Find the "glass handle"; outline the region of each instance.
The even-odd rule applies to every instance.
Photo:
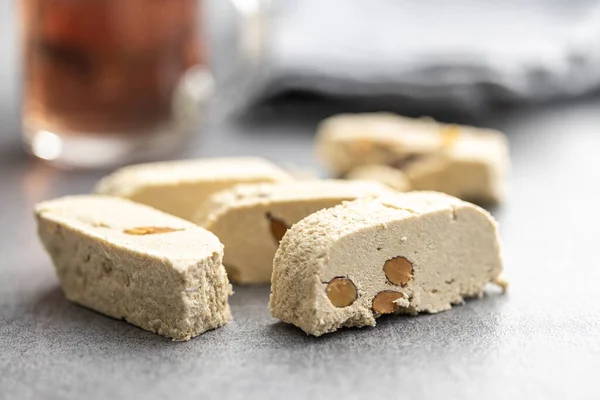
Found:
[[[244,109],[250,103],[259,96],[260,90],[266,79],[266,63],[268,50],[269,20],[271,5],[271,0],[231,0],[227,2],[216,0],[210,0],[209,20],[206,24],[210,31],[211,42],[209,52],[211,59],[211,67],[216,83],[216,93],[215,100],[219,105],[217,118],[221,118]]]
[[[239,14],[241,22],[239,33],[239,37],[241,50],[246,59],[253,62],[259,62],[264,54],[265,48],[267,25],[267,11],[270,5],[270,0],[231,0]]]

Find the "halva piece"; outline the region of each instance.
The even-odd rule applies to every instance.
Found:
[[[340,114],[326,119],[319,124],[316,137],[316,151],[321,160],[338,176],[342,176],[358,166],[376,164],[396,166],[411,158],[433,153],[441,147],[441,136],[439,132],[439,128],[436,124],[415,119],[402,117],[389,113],[367,113],[363,114]]]
[[[381,164],[379,165],[375,164],[373,165],[366,165],[357,167],[350,171],[345,177],[345,179],[354,180],[371,180],[379,182],[388,186],[391,188],[400,192],[405,192],[410,190],[410,184],[405,174],[399,169]]]
[[[306,216],[320,209],[334,206],[346,200],[353,200],[358,198],[393,193],[389,188],[376,182],[347,181],[339,180],[325,180],[323,181],[300,181],[287,183],[240,185],[213,195],[198,212],[197,217],[193,221],[216,234],[225,246],[224,263],[231,281],[238,284],[269,283],[271,278],[273,257],[281,239],[289,227]]]
[[[274,258],[270,304],[271,314],[284,322],[294,324],[309,334],[317,336],[345,327],[375,326],[377,317],[383,314],[402,313],[415,314],[421,312],[435,313],[450,309],[452,304],[462,303],[464,298],[482,295],[486,283],[496,280],[502,269],[499,240],[496,223],[485,210],[450,196],[435,192],[408,192],[372,199],[361,199],[316,212],[297,223],[286,233]]]
[[[187,340],[208,330],[222,326],[230,320],[228,297],[232,291],[222,264],[223,247],[215,235],[192,223],[143,205],[115,197],[85,195],[65,197],[40,203],[35,207],[39,235],[54,264],[65,295],[70,300],[112,317],[125,320],[142,328],[176,340]]]
[[[102,179],[95,187],[95,193],[127,198],[189,220],[199,205],[213,193],[241,183],[272,182],[291,181],[292,177],[280,168],[264,159],[247,157],[248,158],[214,158],[155,163],[133,165],[122,168]]]
[[[412,190],[435,190],[480,204],[497,204],[503,201],[506,193],[506,177],[508,169],[508,155],[506,142],[503,136],[491,134],[476,134],[462,140],[457,140],[452,146],[435,154],[407,164],[402,169],[409,181]]]
[[[337,175],[342,176],[361,166],[376,164],[385,165],[402,170],[408,179],[412,189],[441,191],[461,198],[482,203],[497,203],[502,201],[505,190],[505,183],[509,162],[508,147],[506,137],[500,132],[494,130],[440,123],[430,119],[413,119],[387,113],[371,113],[373,114],[338,115],[325,120],[319,127],[317,135],[317,151],[320,157]]]

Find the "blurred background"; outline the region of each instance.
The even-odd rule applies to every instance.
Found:
[[[269,146],[289,148],[292,153],[309,147],[307,139],[293,139],[299,129],[310,135],[319,119],[336,112],[389,110],[413,116],[430,115],[446,121],[490,125],[511,111],[559,102],[564,103],[597,93],[600,86],[600,2],[590,0],[486,1],[455,0],[450,2],[381,0],[367,4],[358,1],[214,0],[134,0],[126,2],[111,0],[14,0],[1,3],[0,132],[3,157],[21,157],[22,148],[64,167],[105,168],[136,161],[222,153],[251,153]],[[262,126],[264,141],[257,141],[252,132]],[[302,152],[291,159],[304,160],[311,153]],[[222,130],[239,132],[230,137]]]

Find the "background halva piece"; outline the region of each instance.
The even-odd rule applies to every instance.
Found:
[[[402,169],[410,183],[412,190],[435,190],[470,201],[481,204],[496,204],[503,201],[506,191],[506,177],[508,172],[509,160],[506,140],[502,135],[496,134],[481,133],[470,135],[464,135],[451,146],[444,148],[433,155],[414,160],[406,164]]]
[[[438,150],[442,146],[439,126],[433,122],[401,117],[394,114],[381,112],[382,113],[348,114],[342,114],[333,116],[322,121],[317,128],[316,143],[316,152],[323,163],[330,168],[335,175],[342,176],[358,166],[377,164],[395,166],[401,163],[409,154],[413,157],[430,154]]]
[[[126,166],[105,177],[96,184],[95,193],[127,198],[140,203],[145,204],[188,220],[192,218],[199,205],[213,193],[241,183],[272,182],[280,182],[294,180],[291,176],[283,170],[265,159],[249,157],[240,158],[213,158],[177,161],[142,164]]]
[[[86,195],[65,197],[40,203],[35,208],[39,235],[54,264],[65,295],[70,300],[115,318],[124,320],[145,329],[176,340],[187,340],[208,330],[222,326],[230,320],[230,310],[227,300],[232,290],[222,265],[223,247],[215,235],[192,223],[140,204],[114,197]]]
[[[400,192],[404,192],[410,190],[410,184],[405,174],[399,169],[381,164],[374,164],[372,165],[365,165],[357,167],[351,170],[344,178],[351,180],[372,180],[386,185]]]
[[[321,209],[334,206],[346,200],[352,200],[363,197],[370,197],[393,193],[393,190],[377,182],[330,180],[319,181],[315,180],[284,183],[240,185],[213,195],[198,212],[198,216],[192,220],[216,234],[225,246],[224,263],[230,279],[235,283],[269,283],[271,278],[273,257],[281,239],[290,226],[312,213]]]
[[[434,192],[408,192],[372,199],[360,199],[314,213],[296,224],[285,235],[274,259],[270,308],[273,316],[299,327],[307,333],[318,336],[345,326],[374,326],[376,317],[382,314],[427,312],[434,313],[447,310],[467,297],[481,296],[486,283],[495,280],[502,270],[498,233],[495,221],[485,210],[447,195]]]
[[[500,203],[504,197],[506,176],[509,165],[508,143],[503,133],[494,130],[440,123],[429,119],[414,119],[387,113],[338,115],[324,120],[319,127],[317,135],[317,152],[324,163],[337,175],[356,175],[355,169],[368,165],[383,165],[401,170],[405,173],[412,189],[441,191],[468,200],[484,203]]]

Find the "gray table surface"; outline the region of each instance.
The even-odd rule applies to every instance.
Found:
[[[69,303],[61,292],[51,264],[36,238],[31,211],[34,202],[56,196],[88,191],[101,172],[62,172],[20,156],[0,156],[0,398],[187,398],[365,398],[376,397],[435,398],[597,398],[597,381],[600,376],[600,254],[597,246],[600,230],[598,207],[600,174],[600,99],[588,99],[577,104],[548,106],[542,109],[507,112],[488,119],[489,124],[509,132],[514,163],[508,203],[494,211],[501,224],[507,275],[512,285],[505,296],[492,289],[487,296],[441,314],[380,319],[377,328],[349,329],[316,339],[271,318],[267,309],[268,286],[236,288],[231,300],[234,322],[185,343],[174,343],[156,335]],[[312,129],[321,114],[314,110],[295,119],[283,112],[284,118],[263,117],[241,122],[223,121],[207,126],[186,155],[262,155],[274,160],[312,167]]]
[[[267,307],[269,287],[237,287],[231,299],[234,322],[185,343],[177,343],[70,303],[62,295],[50,261],[37,240],[31,209],[40,200],[71,193],[87,192],[102,172],[59,171],[19,154],[18,145],[14,70],[4,66],[0,94],[0,322],[0,399],[201,398],[287,398],[291,399],[416,398],[504,399],[508,398],[573,399],[597,399],[600,372],[600,258],[598,243],[600,236],[600,156],[600,98],[591,98],[572,103],[493,113],[474,122],[504,130],[509,134],[513,160],[508,203],[493,211],[501,223],[507,278],[512,282],[508,295],[491,289],[485,297],[436,315],[381,318],[375,328],[349,329],[315,339],[270,317]],[[318,166],[312,156],[312,134],[317,120],[336,109],[313,106],[303,108],[266,109],[240,120],[207,121],[200,134],[182,156],[261,155],[281,163],[312,169]]]

